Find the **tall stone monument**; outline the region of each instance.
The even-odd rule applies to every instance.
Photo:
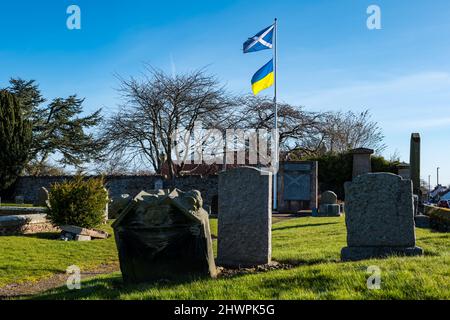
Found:
[[[217,261],[219,265],[231,267],[241,267],[268,264],[271,260],[271,229],[272,207],[272,174],[252,167],[242,167],[219,173],[219,193],[218,232],[218,254]]]
[[[413,194],[420,195],[420,149],[421,139],[419,133],[411,133],[410,150],[410,175],[413,185]]]
[[[371,156],[374,152],[374,150],[365,148],[358,148],[351,151],[353,155],[353,168],[352,177],[354,178],[360,175],[372,172],[371,160]]]
[[[341,250],[341,260],[358,260],[382,257],[394,254],[411,256],[423,254],[423,250],[415,245],[415,236],[414,213],[411,180],[404,180],[399,176],[389,173],[373,173],[358,176],[351,182],[345,183],[347,242],[348,246]]]

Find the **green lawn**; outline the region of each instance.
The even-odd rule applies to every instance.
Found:
[[[0,287],[10,284],[28,281],[35,281],[52,275],[58,273],[65,273],[68,266],[72,265],[76,265],[83,269],[94,269],[103,264],[118,264],[115,243],[113,237],[105,240],[97,240],[89,242],[65,242],[57,239],[59,235],[56,233],[47,233],[27,236],[0,236]],[[109,225],[102,228],[102,229],[111,233],[113,231]]]
[[[29,207],[34,207],[34,205],[32,204],[24,204],[8,203],[0,203],[0,207],[26,207],[24,208]]]
[[[211,279],[199,279],[184,283],[180,282],[148,284],[137,286],[124,286],[119,273],[92,278],[83,282],[81,290],[68,291],[65,287],[45,293],[35,298],[42,299],[450,299],[450,234],[433,232],[429,230],[417,229],[417,244],[425,249],[425,256],[409,258],[402,257],[356,262],[340,263],[340,250],[345,244],[345,231],[344,218],[312,218],[308,217],[289,220],[275,224],[273,228],[273,260],[294,265],[293,269],[238,275],[231,278]],[[20,237],[14,238],[0,237],[0,250],[15,248],[24,251],[19,254],[10,253],[8,260],[1,254],[1,282],[6,283],[22,279],[27,275],[32,278],[32,273],[49,274],[62,271],[72,263],[86,268],[100,263],[117,261],[113,240],[84,243],[69,243],[32,238]],[[367,266],[378,265],[381,269],[381,290],[368,290],[366,284]],[[217,233],[217,220],[211,221],[213,234]],[[9,264],[9,270],[2,267]],[[9,238],[9,245],[4,243]]]

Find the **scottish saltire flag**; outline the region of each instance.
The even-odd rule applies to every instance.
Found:
[[[254,36],[255,37],[250,38],[244,43],[243,48],[244,53],[254,52],[267,49],[272,49],[272,44],[274,29],[274,25],[271,25],[271,26],[263,30]]]
[[[252,85],[252,89],[255,96],[256,95],[261,91],[270,87],[274,84],[274,76],[273,59],[272,59],[265,65],[255,73],[251,81]]]

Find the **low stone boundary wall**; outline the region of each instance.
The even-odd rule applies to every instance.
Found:
[[[195,189],[200,191],[205,205],[210,206],[214,209],[218,194],[218,175],[212,175],[206,176],[196,175],[182,176],[172,180],[163,178],[162,176],[154,175],[148,176],[105,176],[106,187],[109,192],[110,198],[116,198],[123,194],[128,194],[133,197],[143,190],[151,190],[155,188],[155,183],[162,180],[163,184],[163,188],[168,189],[177,188],[184,191]],[[43,187],[50,189],[51,184],[72,179],[72,176],[45,176],[39,177],[25,176],[18,179],[15,185],[14,196],[24,196],[25,203],[35,204],[38,203],[38,196],[40,188]]]
[[[52,225],[46,218],[46,214],[30,214],[28,215],[22,215],[0,216],[0,236],[20,235],[27,234],[32,234],[44,232],[56,232],[61,231]]]
[[[450,209],[431,206],[425,205],[424,208],[424,214],[430,217],[430,225],[432,229],[443,232],[450,232]]]
[[[41,214],[45,214],[45,208],[39,207],[18,207],[2,206],[4,207],[0,207],[0,216],[14,216],[12,215],[18,216],[22,215]]]

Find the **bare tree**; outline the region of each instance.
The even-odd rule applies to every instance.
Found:
[[[345,113],[341,112],[330,112],[320,113],[305,111],[303,107],[291,105],[286,103],[281,103],[278,107],[279,128],[280,134],[279,140],[280,150],[285,156],[294,153],[300,157],[324,154],[328,152],[341,153],[359,147],[373,148],[378,154],[386,148],[383,142],[384,137],[377,123],[370,120],[370,113],[367,111],[357,114],[350,111]],[[235,122],[250,128],[259,128],[271,129],[274,125],[274,106],[271,99],[260,97],[246,96],[241,99],[241,103],[244,107],[241,113],[241,121]]]
[[[280,150],[284,155],[294,151],[307,155],[317,152],[317,148],[320,147],[320,141],[316,141],[320,134],[326,114],[305,111],[303,107],[295,106],[285,103],[278,103],[278,112],[279,142]],[[274,105],[272,100],[264,97],[245,96],[240,100],[243,107],[241,119],[238,123],[248,128],[271,130],[274,126]]]
[[[368,110],[365,111],[360,113],[355,113],[351,111],[345,112],[337,112],[327,114],[321,130],[323,135],[323,142],[324,148],[327,152],[340,153],[360,147],[373,148],[376,153],[380,153],[387,147],[383,142],[384,136],[381,130],[378,126],[377,122],[371,120],[371,116]]]
[[[103,139],[109,143],[108,152],[108,157],[125,159],[129,163],[140,162],[150,166],[155,172],[160,173],[165,163],[168,167],[169,177],[173,178],[183,169],[183,163],[177,165],[173,159],[174,137],[177,129],[183,128],[187,132],[191,132],[196,122],[200,121],[208,128],[220,128],[233,110],[234,100],[228,95],[215,77],[207,74],[203,69],[194,72],[173,77],[168,75],[162,71],[146,66],[144,75],[142,79],[131,78],[127,80],[119,78],[121,85],[119,91],[122,95],[124,102],[119,111],[104,122],[103,129]],[[188,151],[184,150],[185,156],[188,156]]]

